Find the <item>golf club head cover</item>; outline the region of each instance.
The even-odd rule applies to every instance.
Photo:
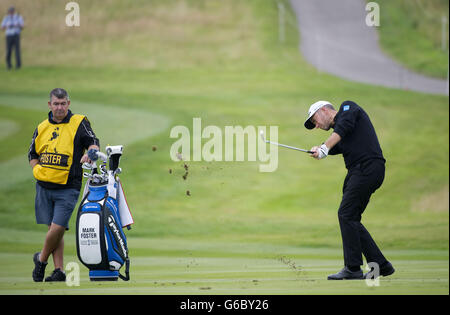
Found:
[[[98,160],[98,156],[97,153],[100,152],[96,149],[89,149],[87,154],[88,154],[89,159],[92,161],[96,161]]]

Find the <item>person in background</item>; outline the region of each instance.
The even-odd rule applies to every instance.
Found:
[[[12,68],[11,57],[13,48],[15,52],[16,64],[16,69],[21,69],[21,61],[20,38],[20,34],[24,26],[24,21],[21,15],[15,12],[15,7],[10,7],[7,12],[7,15],[3,19],[1,25],[2,30],[5,30],[6,40],[6,61],[8,71]]]

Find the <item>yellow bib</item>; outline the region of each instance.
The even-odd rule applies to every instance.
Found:
[[[85,116],[75,114],[70,117],[70,121],[66,123],[54,124],[50,123],[48,119],[39,124],[38,128],[38,134],[35,140],[35,149],[39,157],[39,163],[33,169],[33,175],[37,180],[59,184],[66,184],[73,161],[74,147],[74,139],[79,126]]]

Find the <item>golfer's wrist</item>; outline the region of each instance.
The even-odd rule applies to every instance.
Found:
[[[328,148],[324,142],[319,148],[318,151],[319,153],[318,158],[321,159],[322,159],[328,156],[329,149]]]

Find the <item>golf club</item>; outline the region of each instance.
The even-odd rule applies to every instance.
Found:
[[[301,151],[303,152],[312,154],[315,153],[315,152],[290,146],[270,141],[265,139],[263,130],[261,130],[260,133],[262,140],[266,143],[268,143],[279,146],[291,149]]]

